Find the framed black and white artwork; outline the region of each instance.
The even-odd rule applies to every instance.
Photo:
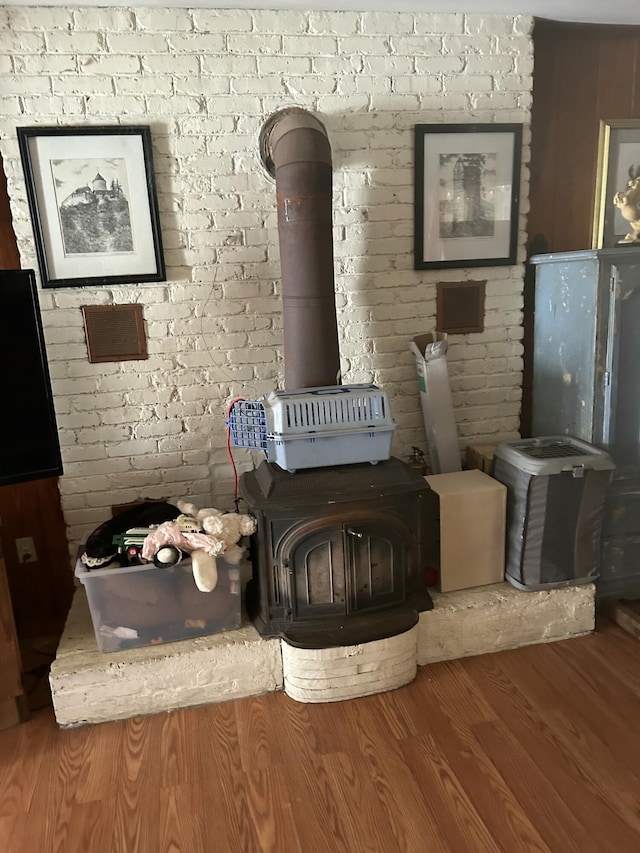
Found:
[[[460,268],[515,264],[517,251],[519,194],[522,139],[522,124],[430,124],[415,126],[415,269]]]
[[[104,126],[68,127],[20,127],[17,131],[43,288],[139,283],[166,280],[152,153],[150,128],[146,126]]]

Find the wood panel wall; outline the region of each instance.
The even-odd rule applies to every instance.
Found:
[[[640,27],[599,26],[588,24],[571,24],[537,20],[533,32],[534,49],[533,104],[531,120],[531,177],[529,225],[529,241],[542,236],[550,252],[563,252],[590,248],[595,196],[599,123],[601,119],[640,118]]]
[[[576,24],[536,20],[533,34],[534,50],[530,204],[528,223],[528,253],[573,251],[591,248],[598,153],[599,123],[601,119],[640,118],[640,27]],[[525,356],[521,429],[523,436],[530,436],[534,294],[534,270],[530,267],[526,270],[524,302],[524,336]]]
[[[21,659],[13,615],[4,561],[0,550],[0,730],[10,727],[18,723],[28,715],[22,712],[26,707],[21,677]]]
[[[0,160],[0,269],[20,269],[20,263],[19,254],[12,221],[8,196],[6,178],[1,157]]]
[[[547,21],[537,21],[534,28],[534,60],[530,208],[528,231],[529,240],[542,237],[551,252],[590,249],[594,211],[599,125],[601,119],[640,118],[640,27],[629,27],[569,24]]]
[[[57,477],[14,485],[0,487],[0,540],[4,556],[15,624],[20,639],[39,636],[60,634],[70,605],[74,587],[68,552],[65,524],[61,508]],[[20,269],[20,260],[12,224],[4,171],[0,159],[0,269]],[[16,538],[33,536],[38,562],[19,564],[15,544]],[[6,594],[4,589],[0,589],[0,596]]]

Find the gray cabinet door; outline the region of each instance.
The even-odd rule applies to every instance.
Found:
[[[602,441],[608,448],[618,468],[627,470],[640,468],[640,264],[620,264],[613,266],[609,324],[607,343],[607,390]]]
[[[638,513],[640,476],[640,248],[624,248],[538,256],[531,261],[536,265],[536,291],[534,337],[533,435],[571,434],[608,451],[616,465],[604,513],[598,587],[599,595],[640,595],[640,517]]]
[[[534,331],[534,367],[532,409],[532,430],[534,436],[571,435],[589,442],[593,439],[597,389],[597,331],[600,320],[598,299],[599,281],[599,262],[593,255],[546,257],[536,268],[536,293]]]

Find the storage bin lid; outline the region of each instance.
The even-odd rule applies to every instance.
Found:
[[[153,562],[145,563],[132,563],[121,566],[114,565],[110,567],[105,567],[97,569],[89,569],[78,559],[76,562],[74,573],[78,580],[86,586],[88,581],[97,578],[114,577],[134,573],[140,573],[149,572],[156,573],[169,571],[176,566],[158,567]],[[182,570],[191,568],[191,557],[185,557],[179,564],[179,568]]]
[[[494,458],[501,459],[526,472],[535,475],[547,475],[575,471],[579,469],[602,470],[612,470],[615,466],[608,453],[572,436],[548,436],[527,439],[499,444],[495,451]]]

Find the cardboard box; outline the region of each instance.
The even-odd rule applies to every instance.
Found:
[[[427,493],[427,514],[433,520],[427,535],[426,551],[429,562],[439,569],[439,588],[441,592],[463,589],[504,581],[507,489],[503,484],[477,469],[463,471],[427,476],[426,480],[431,491]]]
[[[492,471],[494,453],[498,445],[496,444],[480,444],[476,445],[468,445],[466,455],[466,469],[477,469],[482,471],[487,474],[491,475]]]
[[[447,343],[447,335],[440,333],[429,333],[415,337],[409,347],[415,356],[423,415],[430,460],[430,470],[435,474],[460,471],[462,466],[446,359]]]

